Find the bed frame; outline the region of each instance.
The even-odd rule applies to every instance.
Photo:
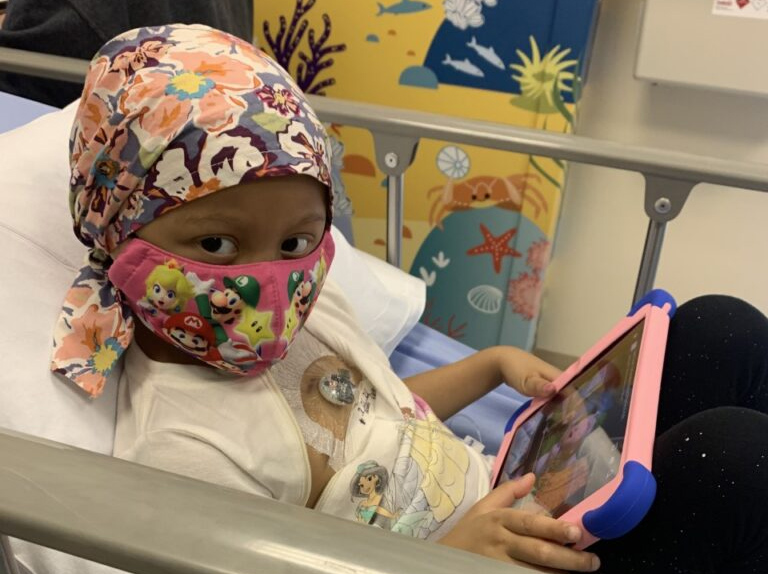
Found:
[[[523,574],[529,570],[360,526],[306,509],[290,506],[32,437],[0,430],[0,527],[1,574],[18,574],[6,536],[16,537],[139,574],[235,574],[252,572],[341,573],[357,574],[404,573],[418,564],[418,572],[441,574],[482,570],[488,574]],[[364,128],[373,133],[378,167],[387,175],[387,261],[400,266],[403,219],[404,174],[414,159],[420,139],[427,138],[601,166],[642,173],[645,181],[645,209],[649,222],[632,302],[653,287],[667,223],[679,215],[692,189],[704,183],[768,192],[768,166],[647,148],[588,138],[312,96],[311,103],[323,121]],[[0,47],[0,70],[82,83],[89,63],[84,61]],[[216,525],[216,536],[210,536],[209,525]]]

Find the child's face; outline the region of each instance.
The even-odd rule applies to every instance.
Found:
[[[174,254],[204,263],[223,265],[232,265],[303,257],[312,252],[322,240],[326,222],[326,203],[327,191],[323,185],[308,176],[269,177],[230,188],[190,202],[165,214],[138,231],[138,237]],[[119,248],[112,256],[119,254]]]

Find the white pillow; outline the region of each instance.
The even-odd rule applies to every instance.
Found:
[[[336,254],[328,276],[341,286],[354,310],[363,329],[385,352],[388,357],[406,335],[412,330],[424,311],[426,299],[426,286],[424,282],[379,259],[352,247],[341,232],[333,226],[332,233],[336,246]]]
[[[21,128],[0,135],[0,236],[3,248],[0,252],[0,266],[4,271],[0,289],[0,301],[4,316],[0,338],[5,359],[0,380],[0,426],[56,440],[98,452],[111,454],[114,429],[116,384],[107,385],[105,395],[93,402],[49,372],[52,329],[65,294],[83,260],[85,249],[74,237],[68,207],[68,138],[77,101],[63,110],[48,114]],[[351,247],[338,230],[334,230],[337,247],[337,257],[330,274],[346,292],[364,329],[389,354],[416,323],[424,308],[425,288],[423,282]]]
[[[105,454],[112,454],[115,417],[116,384],[107,385],[104,396],[99,401],[92,401],[79,391],[61,381],[49,371],[52,331],[64,297],[83,258],[84,248],[72,234],[67,204],[68,162],[68,135],[75,109],[69,109],[49,114],[17,130],[0,135],[0,239],[0,267],[3,271],[0,287],[0,305],[4,309],[0,343],[5,358],[0,376],[0,426],[63,442]]]

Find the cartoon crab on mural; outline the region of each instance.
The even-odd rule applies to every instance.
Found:
[[[427,192],[428,197],[436,196],[430,208],[429,225],[441,228],[443,219],[451,212],[480,208],[497,207],[514,211],[521,211],[523,204],[528,203],[532,205],[537,218],[542,211],[548,212],[548,203],[544,195],[532,184],[541,180],[539,174],[524,173],[510,175],[506,177],[479,176],[460,182],[450,179],[442,186],[434,187]]]
[[[536,217],[543,211],[548,212],[548,203],[545,197],[533,184],[541,179],[539,175],[527,173],[510,175],[506,177],[478,176],[462,181],[458,181],[468,175],[471,167],[471,161],[467,152],[458,146],[446,146],[437,154],[436,163],[441,173],[447,177],[447,182],[442,186],[434,187],[427,192],[427,197],[436,196],[430,207],[429,225],[443,230],[442,221],[450,212],[481,208],[496,207],[517,211],[521,211],[523,204],[528,201],[533,207]]]

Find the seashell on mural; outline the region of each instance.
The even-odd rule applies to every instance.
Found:
[[[440,150],[436,159],[438,168],[443,174],[452,179],[460,179],[466,176],[469,171],[471,164],[468,154],[462,148],[455,146],[446,146]]]
[[[467,298],[470,305],[478,311],[487,314],[496,314],[501,310],[503,298],[503,294],[501,290],[490,285],[479,285],[468,291]]]

